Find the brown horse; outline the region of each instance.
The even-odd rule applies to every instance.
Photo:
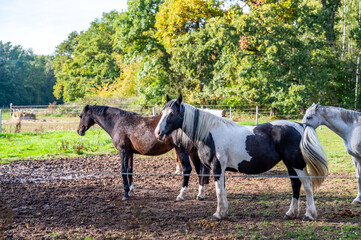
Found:
[[[209,174],[209,170],[201,162],[198,155],[197,149],[192,146],[186,148],[174,143],[175,136],[171,136],[164,142],[158,141],[155,136],[154,131],[162,115],[150,117],[145,117],[133,112],[121,110],[121,109],[105,106],[100,106],[94,105],[92,106],[86,105],[83,109],[80,115],[80,121],[77,132],[82,137],[88,129],[96,123],[101,127],[111,136],[113,144],[118,151],[120,156],[122,169],[122,175],[124,187],[124,195],[123,200],[127,200],[131,195],[131,191],[134,189],[132,176],[133,170],[133,153],[138,154],[154,156],[160,155],[166,153],[174,148],[181,162],[183,169],[183,186],[176,200],[184,200],[184,195],[188,186],[189,178],[192,168],[189,159],[189,155],[199,176],[199,193],[196,199],[204,200],[204,184],[209,184],[209,176],[203,176]]]

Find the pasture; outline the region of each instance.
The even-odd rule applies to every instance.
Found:
[[[147,157],[136,155],[134,162],[134,173],[145,173],[134,176],[135,192],[130,201],[121,201],[123,190],[122,185],[120,161],[111,144],[110,139],[102,129],[96,128],[89,130],[84,137],[78,136],[75,131],[79,118],[55,118],[44,122],[22,122],[20,131],[16,132],[16,124],[12,122],[3,126],[3,132],[0,136],[0,148],[2,163],[0,167],[0,238],[27,239],[120,239],[245,239],[359,239],[361,234],[361,205],[350,205],[357,192],[353,163],[345,150],[341,139],[324,126],[317,130],[319,138],[327,153],[331,178],[327,178],[315,195],[315,201],[319,216],[315,222],[282,219],[288,209],[292,192],[286,169],[282,163],[259,178],[242,177],[237,173],[227,173],[226,184],[230,213],[227,219],[215,222],[211,217],[216,207],[216,199],[213,179],[206,189],[206,201],[195,201],[198,187],[194,169],[185,201],[175,201],[181,186],[182,176],[171,176],[175,169],[173,154],[169,153],[158,157]],[[301,203],[301,217],[305,207],[305,198],[302,192]]]

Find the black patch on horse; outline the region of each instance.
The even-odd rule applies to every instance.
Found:
[[[197,109],[195,109],[194,116],[194,123],[193,123],[194,125],[193,130],[194,128],[192,139],[195,139],[196,131],[196,130],[198,126],[199,114],[199,110]],[[213,137],[212,140],[213,142]],[[213,144],[214,146],[214,141]]]
[[[250,174],[255,174],[262,173],[270,169],[281,160],[279,155],[275,149],[275,145],[272,134],[272,124],[267,123],[256,126],[253,131],[254,135],[247,136],[246,143],[246,150],[248,154],[252,157],[250,161],[245,160],[238,164],[238,170],[243,173]]]
[[[303,158],[302,153],[299,146],[302,137],[300,133],[293,127],[284,125],[281,126],[276,124],[273,128],[273,134],[281,135],[279,139],[275,138],[275,144],[277,152],[279,153],[286,166],[289,166],[297,169],[302,170],[307,166]],[[302,124],[299,125],[302,127]]]
[[[219,180],[220,176],[216,176],[219,175],[223,172],[222,171],[221,165],[219,161],[216,157],[216,152],[215,145],[212,134],[210,132],[207,138],[204,142],[204,143],[209,149],[209,155],[207,159],[202,159],[202,161],[206,167],[211,168],[213,171],[213,175],[216,175],[215,178],[214,176],[215,181]],[[202,156],[206,155],[201,153]],[[213,165],[213,168],[210,166]]]

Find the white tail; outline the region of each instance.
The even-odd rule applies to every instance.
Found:
[[[304,133],[300,143],[300,148],[304,159],[308,167],[311,176],[318,176],[312,179],[313,186],[314,190],[318,188],[321,185],[325,178],[323,177],[328,175],[327,159],[325,155],[324,150],[317,136],[316,132],[312,126],[306,125],[304,128]],[[317,177],[322,177],[318,179]]]

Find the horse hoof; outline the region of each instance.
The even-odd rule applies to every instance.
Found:
[[[357,200],[353,200],[351,204],[356,205],[357,204],[361,204],[361,201]]]
[[[307,215],[303,216],[302,220],[305,221],[314,221],[314,218],[310,216],[305,216]]]
[[[129,195],[127,196],[123,196],[122,200],[124,201],[129,200],[130,196]]]
[[[284,216],[285,221],[286,220],[291,220],[296,218],[297,217],[287,215],[286,213]]]
[[[177,196],[176,201],[184,201],[184,197],[182,196]]]
[[[213,214],[212,217],[213,219],[217,220],[221,220],[222,218],[218,212],[217,212]]]
[[[196,199],[199,201],[202,201],[206,198],[204,196],[200,195],[198,195]]]

